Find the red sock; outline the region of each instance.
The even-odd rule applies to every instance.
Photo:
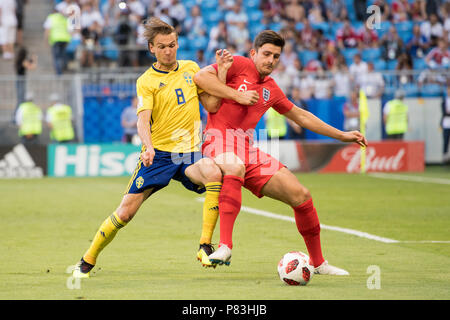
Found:
[[[223,178],[222,188],[219,197],[219,205],[220,227],[220,244],[226,244],[231,250],[232,246],[232,234],[235,221],[241,207],[242,197],[242,193],[241,188],[244,182],[244,181],[241,177],[230,175],[225,175]]]
[[[308,252],[314,267],[321,265],[324,261],[321,248],[320,235],[320,225],[316,209],[315,208],[312,199],[311,199],[294,208],[296,225],[298,230],[304,239]]]

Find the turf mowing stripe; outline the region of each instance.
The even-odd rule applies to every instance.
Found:
[[[450,243],[450,241],[437,241],[433,240],[411,241],[403,241],[391,239],[374,235],[364,232],[356,230],[345,228],[320,224],[321,229],[335,231],[353,235],[375,241],[386,243]],[[262,210],[244,206],[242,206],[241,211],[270,218],[287,221],[295,223],[295,218],[287,216],[277,214]],[[204,202],[204,198],[197,198],[197,201]]]
[[[401,175],[397,174],[387,173],[369,173],[368,176],[372,177],[385,179],[400,180],[412,182],[433,183],[439,184],[450,185],[450,180],[448,179],[435,178],[431,178],[416,176]]]

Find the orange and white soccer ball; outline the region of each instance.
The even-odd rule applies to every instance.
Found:
[[[278,264],[278,273],[281,280],[285,283],[289,285],[304,285],[308,284],[314,273],[314,267],[309,264],[310,257],[303,252],[297,251],[293,251],[285,254],[281,259]]]

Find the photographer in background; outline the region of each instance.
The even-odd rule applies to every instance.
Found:
[[[26,92],[26,74],[28,70],[32,70],[36,68],[37,64],[37,56],[33,54],[34,55],[29,55],[28,50],[24,47],[20,47],[17,52],[16,57],[15,64],[16,76],[17,74],[16,81],[16,92],[17,102],[16,107],[14,113],[14,118],[18,107],[25,100]]]

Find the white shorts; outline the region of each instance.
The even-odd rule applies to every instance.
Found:
[[[16,31],[17,27],[15,26],[0,26],[0,45],[10,44],[14,44],[16,41]]]

